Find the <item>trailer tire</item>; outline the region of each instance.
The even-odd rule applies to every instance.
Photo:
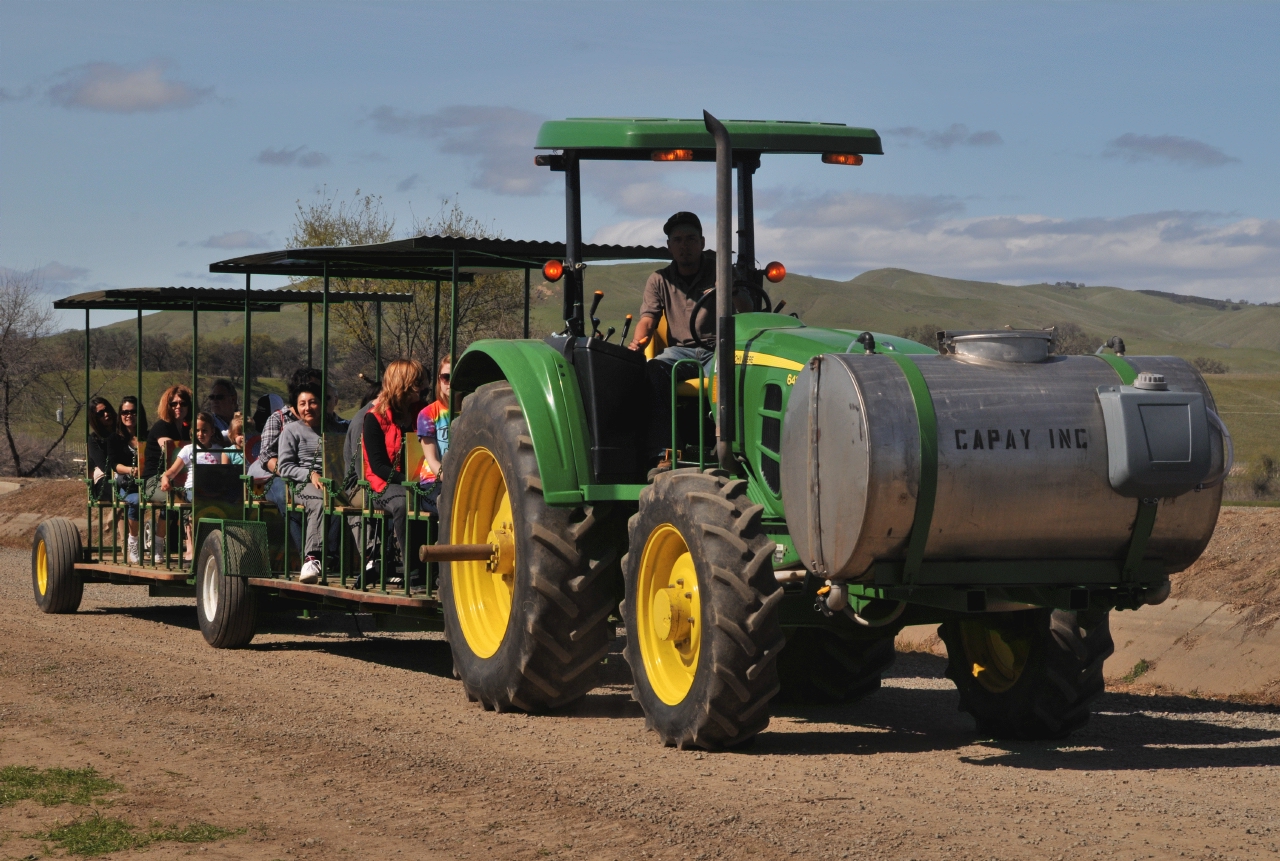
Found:
[[[778,620],[783,591],[772,573],[774,542],[761,530],[762,507],[749,501],[745,482],[720,473],[688,469],[663,473],[641,492],[639,511],[629,521],[629,552],[623,559],[625,597],[621,611],[627,633],[624,652],[634,679],[633,696],[645,712],[646,724],[667,745],[715,750],[745,745],[769,724],[768,704],[779,691],[777,658],[785,643]]]
[[[228,570],[238,570],[248,548],[247,536],[234,527],[227,527],[224,552],[223,529],[210,529],[201,545],[196,567],[196,605],[198,622],[202,634],[209,645],[219,649],[239,648],[250,644],[256,632],[257,612],[256,597],[245,577],[228,575]]]
[[[973,716],[980,732],[997,738],[1030,740],[1063,738],[1088,722],[1090,703],[1104,691],[1103,663],[1114,650],[1107,611],[1032,610],[997,614],[941,624],[938,631],[948,650],[947,676],[956,684],[960,694],[960,709]]]
[[[68,518],[56,517],[44,521],[38,525],[33,541],[32,554],[32,583],[35,600],[41,611],[48,614],[64,614],[77,612],[83,596],[83,580],[73,567],[81,557],[81,539],[77,527]]]
[[[596,686],[613,633],[617,552],[608,540],[609,505],[551,506],[544,501],[539,470],[527,421],[509,382],[501,381],[485,384],[469,395],[452,426],[439,505],[441,538],[451,543],[497,543],[502,550],[496,563],[462,562],[440,564],[440,598],[455,669],[469,700],[478,701],[486,710],[538,712],[572,703]]]
[[[803,627],[791,629],[787,634],[787,643],[778,659],[781,688],[779,701],[794,704],[849,704],[855,702],[880,689],[882,675],[892,664],[896,656],[893,637],[872,639],[856,638],[828,628]]]

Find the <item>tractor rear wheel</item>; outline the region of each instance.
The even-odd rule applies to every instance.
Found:
[[[228,571],[237,571],[249,545],[241,530],[228,526],[224,548],[222,529],[212,529],[202,543],[196,566],[196,598],[198,623],[206,642],[214,648],[225,649],[243,647],[251,642],[256,632],[257,611],[255,594],[243,576],[234,576]]]
[[[496,560],[441,563],[440,598],[455,669],[469,698],[489,709],[534,712],[562,706],[583,696],[597,684],[600,663],[608,651],[616,599],[609,574],[616,569],[617,552],[606,541],[607,506],[552,507],[546,503],[529,428],[510,383],[500,381],[482,386],[469,396],[452,429],[439,505],[442,535],[452,544],[491,544],[499,547]]]
[[[994,614],[969,620],[946,622],[937,631],[948,649],[948,675],[960,692],[960,708],[973,716],[980,732],[999,738],[1032,740],[1062,738],[1088,723],[1090,702],[1104,691],[1103,662],[1114,650],[1107,612],[1077,612],[1047,609]]]
[[[80,535],[75,525],[67,518],[56,517],[44,521],[37,527],[32,550],[32,581],[35,600],[40,609],[46,614],[63,614],[76,612],[82,600],[83,592],[83,580],[76,572],[74,566],[80,559],[81,550]]]
[[[690,469],[663,473],[641,493],[639,511],[629,522],[629,553],[622,559],[626,594],[621,610],[627,633],[624,653],[634,677],[633,697],[641,704],[647,723],[667,745],[719,749],[743,745],[769,725],[768,702],[779,692],[777,657],[785,643],[777,617],[783,593],[773,574],[771,558],[775,545],[761,529],[762,507],[748,500],[745,481]]]
[[[787,630],[787,644],[777,661],[781,683],[780,701],[798,704],[847,704],[855,702],[880,689],[882,675],[892,664],[896,655],[893,638],[861,639],[830,628],[803,627]]]

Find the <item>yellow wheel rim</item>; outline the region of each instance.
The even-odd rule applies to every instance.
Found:
[[[1030,638],[1006,631],[978,622],[961,622],[961,632],[972,675],[984,688],[993,693],[1004,693],[1016,684],[1025,668],[1031,649]]]
[[[40,595],[46,595],[48,586],[48,557],[46,543],[42,540],[37,544],[36,561],[36,573],[37,587]]]
[[[662,524],[649,535],[642,554],[635,599],[637,636],[646,675],[652,688],[661,701],[670,706],[680,704],[691,689],[697,669],[702,626],[698,577],[688,546],[678,529],[670,524]]]
[[[468,454],[458,475],[451,514],[449,543],[458,544],[498,544],[501,550],[496,562],[471,561],[450,563],[454,604],[464,636],[473,653],[482,659],[492,657],[498,650],[504,638],[510,619],[516,568],[513,515],[506,481],[494,456],[488,449],[477,447]]]

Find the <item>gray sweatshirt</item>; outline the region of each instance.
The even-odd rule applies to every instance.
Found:
[[[284,425],[279,438],[277,471],[279,475],[299,483],[309,482],[311,471],[324,473],[320,456],[321,436],[304,421],[295,421]]]

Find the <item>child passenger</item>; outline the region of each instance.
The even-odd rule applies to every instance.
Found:
[[[163,474],[161,484],[163,490],[174,490],[172,483],[181,471],[186,470],[186,479],[184,488],[174,492],[181,501],[191,502],[195,471],[192,467],[193,458],[197,464],[218,464],[222,462],[221,445],[221,435],[218,431],[214,417],[206,412],[200,412],[196,419],[196,444],[189,444],[180,449],[174,462]],[[183,558],[188,561],[192,558],[191,535],[191,526],[189,518],[186,527],[187,551]]]

